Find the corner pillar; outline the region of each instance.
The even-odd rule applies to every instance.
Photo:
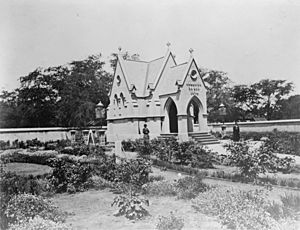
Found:
[[[188,118],[187,114],[183,114],[181,115],[177,115],[178,121],[178,138],[180,142],[187,141],[189,140],[188,131]]]

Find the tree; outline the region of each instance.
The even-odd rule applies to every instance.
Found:
[[[200,72],[206,84],[205,84],[208,89],[207,94],[207,108],[209,113],[208,118],[209,122],[214,122],[222,120],[219,115],[219,108],[222,103],[225,105],[227,113],[225,120],[232,120],[236,116],[233,104],[233,101],[231,97],[231,86],[230,88],[231,80],[227,77],[227,73],[220,71],[210,70],[208,71],[204,70],[200,70]]]
[[[300,95],[292,95],[294,96],[290,96],[288,99],[284,99],[278,102],[278,105],[279,109],[274,115],[275,118],[278,119],[300,119]]]
[[[269,120],[273,118],[273,114],[277,111],[279,110],[279,102],[290,93],[293,89],[293,84],[292,82],[288,82],[285,80],[276,80],[264,79],[259,82],[252,85],[251,87],[256,90],[261,97],[261,106],[259,110],[260,114],[264,116]]]
[[[20,115],[21,114],[18,110],[17,103],[17,92],[15,91],[10,92],[6,91],[2,91],[0,95],[0,115],[1,113],[0,120],[0,127],[5,128],[14,127],[18,127],[19,125],[19,121],[21,120]]]
[[[75,126],[79,127],[86,126],[90,120],[95,119],[95,106],[100,100],[106,108],[109,103],[108,93],[112,82],[112,76],[103,70],[104,62],[100,61],[101,55],[93,55],[82,61],[74,61],[69,64],[69,71],[65,77],[60,95],[60,100],[58,103],[58,116],[60,124],[64,126]]]
[[[56,126],[55,114],[56,116],[56,103],[58,99],[58,92],[53,86],[54,79],[52,75],[47,75],[43,69],[39,68],[30,73],[26,76],[20,77],[21,87],[17,89],[18,95],[18,107],[21,113],[21,127],[39,127]]]
[[[255,89],[246,85],[235,85],[233,88],[232,92],[232,96],[235,103],[235,106],[236,110],[240,117],[240,119],[245,120],[256,115],[257,113],[257,109],[259,105],[259,99],[261,98]]]

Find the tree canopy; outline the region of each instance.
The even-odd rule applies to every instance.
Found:
[[[75,61],[63,66],[51,67],[45,69],[39,68],[33,71],[26,76],[20,78],[21,87],[12,92],[2,92],[1,97],[0,110],[4,112],[5,116],[0,121],[1,127],[38,127],[61,126],[72,126],[77,127],[86,126],[88,122],[95,119],[95,106],[100,100],[105,107],[109,104],[108,94],[112,80],[112,75],[103,70],[104,63],[101,59],[101,55],[93,55],[83,60]],[[16,113],[15,118],[9,116]]]

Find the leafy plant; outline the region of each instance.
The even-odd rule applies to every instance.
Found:
[[[141,186],[149,181],[149,173],[151,173],[151,165],[149,160],[138,158],[138,159],[134,159],[128,160],[122,159],[120,163],[116,165],[115,176],[115,182],[119,182],[131,184],[137,186]]]
[[[86,183],[88,180],[92,175],[92,170],[89,164],[88,164],[77,162],[70,163],[63,159],[57,158],[53,158],[50,163],[53,168],[53,172],[51,178],[50,176],[50,180],[53,185],[56,189],[56,192],[66,192],[73,193],[77,191],[81,191],[85,190],[88,186]]]
[[[42,197],[29,194],[21,194],[13,197],[8,203],[5,213],[8,219],[9,223],[18,223],[22,221],[27,221],[35,216],[39,216],[45,219],[51,220],[55,222],[61,222],[65,220],[65,214],[58,210],[58,208],[52,205],[52,204],[49,200]]]
[[[207,191],[209,188],[209,186],[202,182],[203,177],[201,175],[197,175],[193,177],[188,176],[183,178],[180,178],[175,185],[177,193],[177,197],[181,199],[192,199],[196,197],[199,193]]]
[[[55,222],[51,220],[47,219],[45,219],[39,216],[35,216],[35,217],[30,219],[27,221],[22,222],[15,224],[10,225],[9,230],[69,230],[73,229],[68,225],[60,222]]]
[[[115,216],[124,216],[128,219],[132,220],[136,220],[141,219],[146,216],[150,213],[145,209],[144,205],[149,206],[149,201],[146,199],[140,198],[139,196],[135,195],[125,196],[121,195],[116,197],[115,197],[113,202],[110,206],[116,206],[119,208]]]
[[[173,212],[170,212],[170,215],[165,217],[166,216],[159,216],[159,218],[158,222],[156,226],[156,229],[161,230],[179,230],[183,229],[184,225],[184,219],[180,217],[175,216]]]
[[[228,145],[226,147],[230,154],[228,158],[232,165],[239,167],[242,176],[249,179],[251,181],[258,178],[259,173],[273,172],[282,171],[291,171],[291,166],[294,161],[292,158],[287,158],[281,159],[274,154],[270,148],[266,145],[262,145],[259,149],[255,150],[251,150],[249,144],[246,142],[236,142]]]
[[[143,191],[146,195],[151,196],[175,196],[177,193],[177,191],[174,183],[167,181],[153,181],[155,182],[148,183],[143,186]]]
[[[221,223],[225,225],[230,229],[277,229],[278,223],[272,218],[267,210],[269,204],[268,203],[266,198],[266,194],[261,190],[246,191],[236,190],[224,187],[218,187],[205,192],[199,194],[193,201],[193,207],[199,212],[210,215],[219,217]]]

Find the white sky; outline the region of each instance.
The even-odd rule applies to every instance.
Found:
[[[119,46],[131,53],[139,53],[142,59],[149,60],[165,55],[166,49],[166,42],[171,42],[171,49],[174,53],[178,63],[186,61],[189,56],[189,48],[193,48],[195,57],[199,67],[221,70],[229,73],[229,77],[236,83],[254,83],[264,78],[277,79],[284,79],[295,82],[295,93],[300,93],[300,1],[292,0],[178,0],[73,0],[0,0],[0,89],[13,89],[19,86],[18,78],[27,74],[38,67],[47,67],[65,64],[74,60],[80,60],[92,54],[102,53],[108,67],[109,65],[107,57],[113,52],[117,52]]]

